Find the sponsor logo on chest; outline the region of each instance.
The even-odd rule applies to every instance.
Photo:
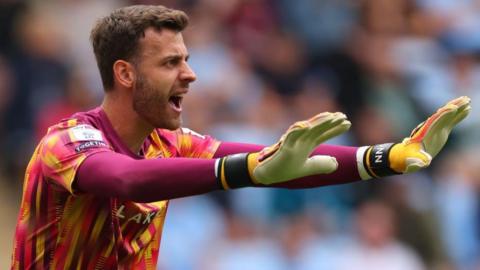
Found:
[[[138,224],[149,224],[157,217],[161,216],[164,211],[160,209],[156,211],[144,212],[138,212],[130,214],[127,214],[125,210],[125,205],[121,205],[117,210],[115,213],[115,216],[122,220],[126,221],[127,223],[130,222],[134,222]]]

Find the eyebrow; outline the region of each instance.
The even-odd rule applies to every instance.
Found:
[[[179,60],[183,59],[183,55],[179,54],[173,54],[162,58],[161,61],[163,62],[173,60]],[[190,56],[188,53],[185,57],[185,61],[188,61],[190,57]]]

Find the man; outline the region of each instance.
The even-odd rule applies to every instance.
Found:
[[[189,86],[197,77],[187,64],[188,54],[180,32],[187,26],[188,18],[183,12],[159,6],[132,6],[119,9],[98,22],[91,33],[91,38],[106,95],[101,106],[89,112],[78,113],[51,127],[36,149],[27,169],[20,212],[16,230],[12,269],[156,269],[161,232],[169,199],[200,194],[216,190],[255,186],[276,186],[290,188],[303,188],[342,183],[414,171],[427,166],[444,144],[453,126],[465,117],[470,110],[468,98],[462,97],[449,103],[416,129],[412,135],[399,144],[386,144],[369,147],[351,147],[320,145],[324,141],[347,130],[351,124],[342,113],[321,113],[306,121],[298,122],[291,126],[277,144],[270,147],[218,141],[181,127],[182,100],[189,90]]]

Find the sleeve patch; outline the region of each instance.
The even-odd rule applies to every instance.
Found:
[[[88,125],[80,125],[69,129],[69,133],[71,142],[84,141],[88,141],[93,142],[91,141],[104,142],[102,134],[99,130],[97,130]]]
[[[90,148],[94,148],[103,147],[109,148],[109,147],[105,142],[101,141],[87,141],[75,147],[75,151],[78,153],[86,150]]]

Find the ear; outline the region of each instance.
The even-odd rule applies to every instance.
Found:
[[[127,88],[131,88],[133,85],[135,81],[136,73],[134,66],[130,63],[126,61],[122,60],[116,60],[113,65],[113,69],[114,81],[115,81],[122,86]]]

